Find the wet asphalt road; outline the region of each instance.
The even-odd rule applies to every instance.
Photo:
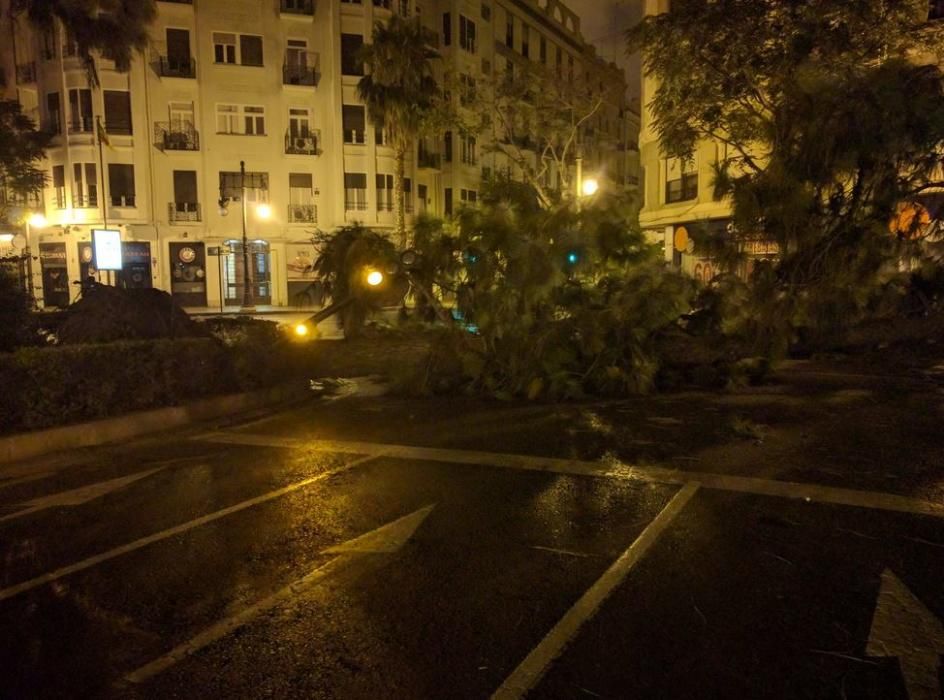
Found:
[[[527,696],[545,698],[919,698],[938,693],[944,644],[944,397],[937,383],[798,371],[775,385],[729,394],[687,394],[581,406],[491,404],[468,400],[351,399],[332,403],[315,401],[266,418],[0,467],[0,698],[126,697],[135,698],[471,698]]]

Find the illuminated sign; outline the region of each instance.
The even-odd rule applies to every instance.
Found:
[[[94,267],[99,270],[121,270],[123,266],[120,230],[94,229],[92,233],[94,257]]]

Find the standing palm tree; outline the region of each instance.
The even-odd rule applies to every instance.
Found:
[[[427,130],[439,106],[439,90],[432,72],[432,61],[440,56],[431,48],[437,38],[434,32],[422,26],[418,18],[406,19],[395,14],[388,23],[379,22],[375,24],[371,43],[364,46],[361,54],[367,73],[358,83],[358,95],[365,104],[369,118],[376,125],[382,125],[394,149],[396,162],[394,182],[396,211],[396,229],[401,245],[406,245],[404,178],[406,155],[415,138]]]

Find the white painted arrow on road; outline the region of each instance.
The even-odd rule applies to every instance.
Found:
[[[121,489],[156,472],[160,468],[136,473],[131,475],[89,485],[67,491],[41,497],[18,504],[23,509],[0,518],[0,522],[16,519],[48,508],[77,506],[101,497],[107,494]]]
[[[941,694],[939,679],[940,655],[944,653],[944,625],[907,587],[891,570],[885,569],[881,576],[881,584],[866,652],[871,657],[898,657],[909,700],[940,700]]]
[[[326,549],[322,553],[339,555],[330,561],[274,594],[223,620],[206,629],[190,640],[176,647],[166,654],[126,675],[124,680],[134,683],[141,683],[224,637],[266,612],[291,599],[305,590],[341,572],[354,562],[370,555],[395,553],[406,544],[435,506],[430,505],[416,511],[351,540]]]

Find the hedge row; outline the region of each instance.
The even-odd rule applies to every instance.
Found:
[[[236,370],[232,350],[210,338],[147,341],[127,341],[102,344],[20,349],[13,353],[0,355],[0,432],[31,430],[118,415],[132,411],[174,405],[187,401],[244,389]]]

